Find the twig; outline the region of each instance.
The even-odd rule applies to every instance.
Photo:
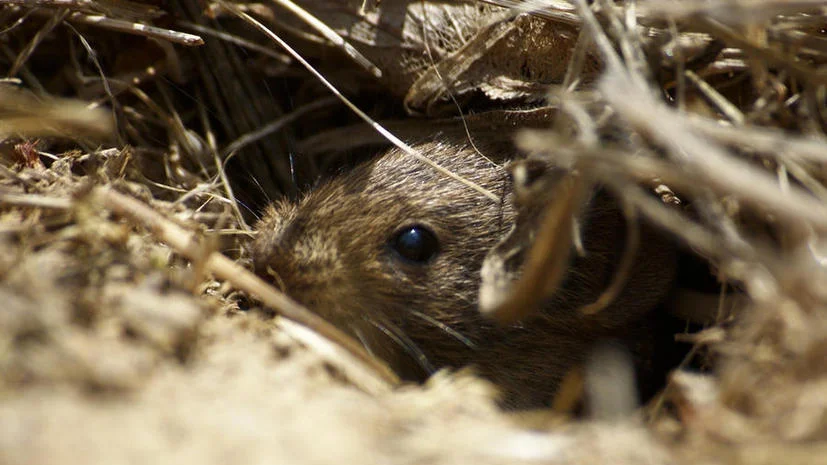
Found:
[[[115,19],[101,15],[90,15],[76,12],[69,15],[67,20],[73,22],[101,27],[105,29],[164,40],[188,46],[198,46],[203,45],[204,41],[200,36],[182,32],[123,20]]]
[[[351,45],[340,35],[324,23],[290,0],[270,0],[288,10],[314,29],[318,32],[335,46],[343,50],[345,54],[352,58],[356,64],[370,72],[377,79],[382,77],[381,70]]]
[[[30,194],[8,193],[0,192],[0,204],[40,208],[46,208],[58,210],[66,210],[72,207],[72,202],[65,198],[55,197],[51,197],[35,194]]]

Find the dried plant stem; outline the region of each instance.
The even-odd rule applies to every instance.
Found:
[[[81,13],[73,13],[68,16],[67,20],[72,22],[96,26],[119,32],[137,35],[155,38],[187,46],[199,46],[204,44],[203,39],[196,35],[142,24],[123,20],[110,18],[102,15],[89,15]]]
[[[342,366],[352,381],[361,388],[370,393],[384,392],[399,383],[398,377],[382,362],[369,355],[357,342],[320,317],[301,306],[241,266],[217,252],[205,252],[195,237],[142,202],[105,187],[97,187],[91,194],[92,198],[117,215],[123,216],[145,227],[156,237],[190,260],[202,262],[204,271],[213,273],[217,278],[227,281],[237,288],[257,297],[264,303],[275,310],[282,316],[309,329],[338,345],[342,350],[334,350],[330,347],[310,346],[322,355],[335,359],[336,366]]]
[[[744,114],[734,105],[704,80],[691,70],[686,70],[683,74],[701,93],[705,97],[723,114],[732,122],[740,126],[744,124],[745,120]]]
[[[33,208],[45,208],[59,210],[66,210],[70,208],[72,204],[70,200],[59,197],[52,197],[35,194],[23,194],[4,192],[0,192],[0,205],[8,205],[21,206]]]
[[[514,285],[509,297],[488,311],[482,310],[500,323],[507,324],[519,321],[538,309],[540,303],[556,290],[566,273],[572,241],[573,225],[576,210],[581,206],[583,197],[588,188],[582,177],[573,176],[559,183],[555,190],[554,201],[549,206],[544,215],[540,229],[526,261],[524,273]]]
[[[692,130],[725,144],[743,147],[747,147],[771,156],[778,154],[787,154],[799,160],[822,163],[827,162],[827,141],[814,137],[808,138],[771,127],[744,126],[736,126],[726,125],[717,121],[695,115],[687,115],[686,122]]]
[[[382,74],[381,70],[351,45],[340,35],[327,25],[290,0],[271,0],[271,1],[288,10],[314,29],[318,32],[335,46],[340,48],[360,66],[368,71],[376,78],[381,78]]]

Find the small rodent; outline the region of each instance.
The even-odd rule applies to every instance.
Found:
[[[609,196],[598,192],[590,200],[580,219],[585,256],[574,258],[560,290],[533,319],[502,327],[481,315],[477,307],[481,266],[487,252],[511,230],[516,216],[508,171],[463,143],[427,142],[415,147],[438,164],[504,198],[498,203],[398,150],[392,150],[318,186],[297,202],[279,201],[269,206],[256,228],[258,233],[250,248],[255,272],[362,342],[369,351],[387,361],[403,378],[420,380],[435,369],[471,365],[503,389],[507,406],[519,407],[547,405],[565,373],[585,360],[593,343],[606,338],[622,339],[632,346],[645,346],[648,333],[643,315],[663,297],[672,278],[674,257],[643,230],[640,243],[656,257],[638,260],[622,293],[612,306],[595,316],[580,315],[576,309],[595,300],[609,283],[624,247],[624,218]]]

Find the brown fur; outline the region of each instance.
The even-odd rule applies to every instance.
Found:
[[[625,230],[622,216],[604,194],[594,196],[583,216],[583,233],[587,256],[575,259],[561,290],[536,318],[504,328],[485,319],[477,310],[481,264],[487,252],[510,231],[516,215],[508,172],[468,148],[430,142],[417,147],[441,165],[505,198],[498,204],[410,157],[394,150],[316,188],[296,204],[282,201],[270,206],[257,227],[259,232],[251,248],[256,271],[299,301],[363,341],[367,349],[386,360],[405,378],[420,379],[431,369],[475,365],[479,372],[499,384],[505,391],[511,406],[534,406],[548,402],[565,372],[585,359],[587,350],[598,338],[619,337],[638,342],[641,331],[632,329],[641,316],[663,296],[666,282],[670,281],[669,254],[635,267],[631,281],[615,305],[595,317],[582,317],[575,309],[594,300],[607,286],[622,250]],[[402,225],[423,224],[433,229],[440,242],[440,252],[427,264],[411,264],[397,258],[388,247],[389,239]],[[644,233],[643,243],[658,250]]]

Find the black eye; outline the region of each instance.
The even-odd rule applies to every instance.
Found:
[[[439,244],[438,240],[433,232],[420,224],[401,228],[391,239],[389,245],[398,255],[407,260],[418,263],[423,263],[429,260],[439,252]]]

